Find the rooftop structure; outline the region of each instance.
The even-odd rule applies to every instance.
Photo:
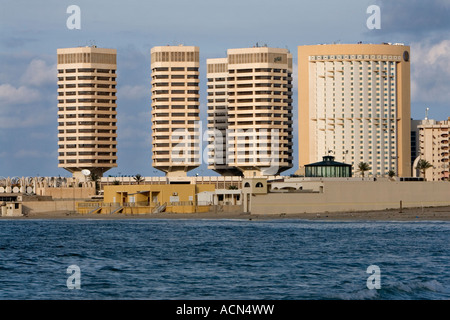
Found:
[[[305,177],[352,177],[352,166],[348,164],[343,163],[334,161],[336,157],[330,156],[324,156],[323,161],[311,164],[305,165]]]

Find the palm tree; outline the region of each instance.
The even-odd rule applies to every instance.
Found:
[[[389,170],[387,174],[389,177],[389,178],[393,178],[395,175],[395,171],[393,170]]]
[[[100,181],[100,176],[96,173],[95,172],[91,172],[89,176],[89,178],[93,183],[94,181],[95,186],[95,190],[98,191],[99,188],[98,183],[99,179]]]
[[[361,172],[363,177],[365,176],[365,172],[370,170],[371,169],[368,163],[364,162],[360,162],[358,165],[358,171]]]
[[[137,174],[133,177],[138,185],[140,184],[140,182],[144,181],[144,178],[139,174]]]
[[[422,174],[424,179],[425,179],[425,173],[427,169],[433,167],[433,165],[426,160],[424,159],[420,159],[417,164],[416,169],[421,171]]]

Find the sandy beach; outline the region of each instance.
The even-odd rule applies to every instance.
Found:
[[[307,213],[272,215],[259,215],[244,213],[228,213],[224,212],[220,213],[209,212],[205,213],[170,213],[148,214],[76,214],[64,212],[50,212],[35,214],[31,214],[21,217],[1,217],[0,220],[11,219],[27,220],[36,219],[97,219],[101,220],[110,219],[231,219],[254,220],[289,219],[322,220],[327,220],[331,221],[336,220],[360,221],[364,220],[375,221],[450,221],[450,207],[427,207],[425,208],[405,208],[401,210],[396,209],[377,211],[342,212]]]

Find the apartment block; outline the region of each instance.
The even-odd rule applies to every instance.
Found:
[[[371,168],[369,174],[373,176],[385,175],[392,169],[401,177],[411,175],[410,71],[410,47],[402,44],[384,44],[343,44],[298,46],[299,144],[299,167],[303,168],[307,164],[320,161],[324,155],[334,155],[337,161],[353,164],[353,171],[357,172],[359,162],[367,162]]]
[[[187,172],[199,166],[201,162],[200,137],[199,96],[199,48],[192,46],[181,46],[159,46],[151,49],[151,70],[152,100],[151,104],[152,110],[152,166],[166,173],[167,176],[186,176]]]
[[[263,47],[232,49],[227,50],[227,58],[207,59],[208,99],[208,125],[209,135],[208,144],[209,168],[223,175],[231,175],[238,174],[246,176],[276,175],[292,167],[292,63],[292,56],[287,49],[283,49]]]
[[[108,170],[117,166],[117,138],[116,69],[116,49],[108,49],[91,47],[57,49],[58,92],[58,166],[67,170],[72,173],[74,177],[84,178],[80,171],[86,169],[101,176]]]
[[[449,153],[450,145],[449,141],[450,117],[446,121],[424,120],[418,125],[419,133],[419,147],[420,151],[418,159],[424,159],[433,166],[425,171],[425,179],[428,181],[434,181],[449,180]],[[415,161],[414,166],[416,166],[418,161]]]

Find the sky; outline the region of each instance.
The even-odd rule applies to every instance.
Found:
[[[99,47],[117,49],[118,167],[108,171],[105,175],[119,176],[124,175],[163,176],[162,172],[151,167],[151,142],[150,49],[155,46],[184,44],[198,46],[200,50],[200,101],[201,120],[206,124],[206,59],[226,57],[226,49],[252,47],[257,44],[289,49],[294,58],[294,120],[294,167],[282,174],[292,174],[298,169],[297,128],[297,90],[296,86],[297,46],[332,43],[380,43],[384,42],[403,43],[411,47],[411,118],[424,119],[426,107],[430,108],[428,117],[437,120],[446,120],[450,114],[450,0],[281,0],[277,1],[259,0],[165,0],[92,1],[72,0],[11,1],[0,0],[0,177],[29,176],[71,176],[70,172],[58,167],[57,152],[57,87],[56,48],[68,48],[95,44]],[[80,29],[69,29],[66,22],[73,14],[66,9],[73,4],[80,8]],[[367,22],[373,13],[366,10],[372,5],[380,7],[380,29],[368,29]],[[187,175],[217,175],[204,164],[191,171]]]

